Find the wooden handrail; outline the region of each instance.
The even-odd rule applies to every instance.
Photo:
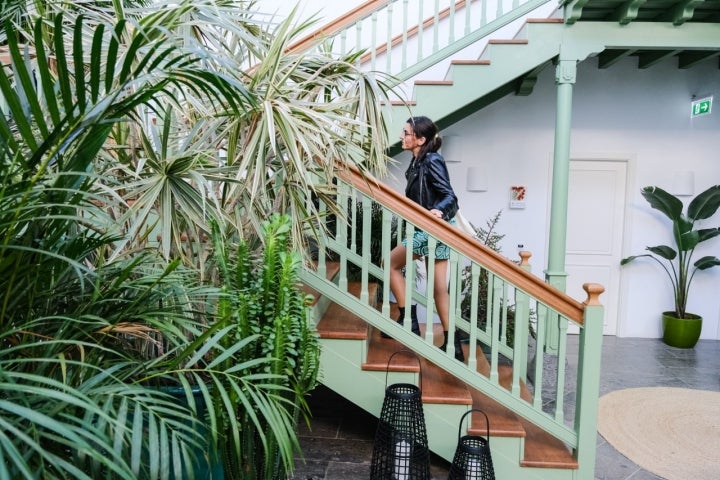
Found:
[[[541,279],[521,268],[516,264],[443,220],[429,214],[427,210],[366,173],[361,173],[354,165],[338,164],[337,176],[382,205],[392,210],[421,229],[431,234],[440,241],[461,252],[470,259],[511,283],[531,296],[538,299],[564,316],[581,325],[584,319],[584,305]]]
[[[288,48],[288,52],[293,53],[308,50],[325,39],[334,35],[353,24],[369,15],[373,12],[387,5],[392,0],[369,0],[364,3],[351,10],[293,44]]]

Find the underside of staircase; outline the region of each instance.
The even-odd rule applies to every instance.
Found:
[[[624,25],[617,22],[579,22],[570,26],[560,18],[528,18],[512,38],[489,40],[479,58],[451,60],[444,78],[426,79],[415,79],[410,87],[411,91],[409,99],[393,100],[387,114],[391,140],[410,115],[423,115],[433,119],[438,126],[442,130],[508,95],[526,96],[531,94],[538,76],[544,70],[565,60],[574,64],[598,57],[598,68],[609,68],[618,59],[630,55],[638,55],[638,68],[648,68],[660,59],[666,59],[670,53],[678,56],[678,68],[688,68],[700,61],[711,61],[720,55],[720,40],[716,23],[691,23],[678,27],[668,24],[649,22],[635,22],[630,25]],[[400,152],[399,143],[395,143],[389,152],[394,155]],[[648,52],[664,52],[664,56],[650,58]],[[688,51],[695,54],[690,58]]]
[[[376,417],[380,415],[386,387],[395,383],[411,383],[420,386],[430,450],[451,462],[457,445],[461,417],[470,409],[479,409],[488,415],[490,431],[489,445],[497,478],[550,479],[574,479],[578,465],[570,450],[564,444],[495,401],[429,362],[404,349],[402,344],[391,338],[383,338],[378,330],[371,327],[359,316],[334,303],[324,300],[320,293],[307,289],[315,298],[313,309],[322,348],[320,382]],[[487,436],[487,425],[483,416],[473,412],[460,430],[462,435],[474,435]],[[511,366],[499,365],[500,384],[509,388],[512,374]],[[488,377],[491,366],[482,351],[478,349],[478,371]],[[433,324],[436,346],[443,341],[442,327],[438,324]],[[348,290],[358,296],[361,285],[351,283]],[[527,386],[523,384],[523,398],[529,402],[531,397]],[[377,285],[371,285],[370,292],[372,298],[377,296]],[[332,277],[337,270],[329,267],[327,276]],[[397,317],[397,310],[393,303],[391,317]],[[425,335],[425,324],[421,324],[421,333]],[[468,354],[467,345],[463,345],[464,353]]]

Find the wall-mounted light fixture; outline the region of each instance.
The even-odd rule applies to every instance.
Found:
[[[676,171],[673,173],[672,194],[679,196],[690,196],[694,194],[694,172],[690,171]]]
[[[466,191],[478,192],[487,191],[488,187],[487,171],[485,167],[468,167],[466,175]]]
[[[458,163],[463,161],[463,151],[459,135],[450,134],[448,135],[441,135],[442,141],[442,145],[440,151],[446,163]]]

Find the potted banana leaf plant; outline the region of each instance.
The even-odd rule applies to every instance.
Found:
[[[693,255],[697,245],[720,235],[720,227],[700,228],[695,223],[712,217],[720,207],[720,185],[714,185],[699,194],[691,200],[685,213],[683,202],[677,197],[657,186],[645,186],[641,192],[652,208],[661,212],[670,220],[675,243],[674,248],[667,245],[647,246],[646,250],[651,253],[630,256],[621,260],[621,266],[641,258],[649,258],[658,263],[666,273],[672,285],[674,298],[674,309],[662,313],[663,341],[668,345],[680,348],[693,348],[701,335],[702,317],[687,310],[688,301],[695,273],[720,265],[720,259],[713,255],[707,255],[693,261]]]

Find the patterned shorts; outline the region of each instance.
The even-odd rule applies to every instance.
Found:
[[[429,255],[428,234],[421,230],[416,229],[413,238],[413,254],[422,257],[426,257]],[[447,260],[450,256],[450,250],[448,246],[438,241],[436,244],[435,253],[435,259],[440,260]],[[448,222],[452,225],[456,224],[455,217]],[[402,243],[407,249],[407,239],[403,239]]]

